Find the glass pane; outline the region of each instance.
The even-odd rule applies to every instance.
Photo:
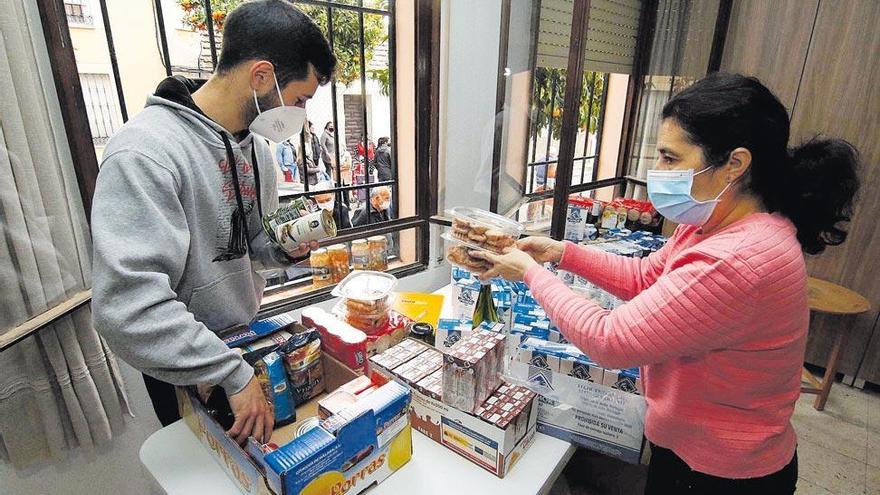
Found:
[[[719,4],[717,0],[702,2],[687,2],[680,0],[661,0],[657,7],[656,27],[650,56],[648,74],[644,77],[635,138],[630,158],[630,175],[643,179],[656,160],[656,139],[663,107],[675,93],[685,88],[706,74]]]

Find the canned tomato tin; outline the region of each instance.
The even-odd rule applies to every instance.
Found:
[[[332,212],[325,210],[307,215],[279,225],[275,228],[275,232],[277,241],[285,251],[290,251],[297,249],[300,244],[325,239],[336,235],[337,230]]]

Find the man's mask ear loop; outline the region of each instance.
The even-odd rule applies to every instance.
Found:
[[[273,77],[279,99],[281,106],[285,105],[280,89],[277,78],[273,72]],[[261,112],[256,93],[256,90],[252,88],[252,92],[255,105],[259,115]]]

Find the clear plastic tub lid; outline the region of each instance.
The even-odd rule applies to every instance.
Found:
[[[347,275],[331,292],[332,296],[363,301],[377,301],[387,297],[393,292],[397,285],[397,279],[393,275],[381,272],[356,270]]]
[[[390,301],[388,305],[379,306],[374,309],[367,311],[357,310],[348,305],[344,299],[341,299],[332,308],[331,312],[339,317],[349,316],[347,315],[357,318],[370,319],[379,318],[385,316],[389,316],[392,309],[392,305],[393,301]]]
[[[509,218],[481,209],[469,207],[454,207],[446,212],[448,216],[476,225],[482,226],[492,230],[496,230],[508,235],[518,238],[524,232],[525,228],[519,223]]]

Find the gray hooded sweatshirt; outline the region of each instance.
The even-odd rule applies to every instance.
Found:
[[[95,328],[121,358],[142,372],[177,385],[209,384],[221,386],[231,395],[243,389],[254,374],[252,368],[222,342],[215,332],[252,321],[258,311],[265,282],[257,273],[274,254],[261,225],[261,213],[276,210],[278,201],[273,162],[266,140],[250,135],[238,142],[230,133],[202,114],[189,97],[196,85],[182,78],[168,78],[147,101],[147,106],[118,131],[106,148],[97,181],[92,214],[94,257],[92,310]],[[227,136],[237,164],[238,195],[221,132]],[[243,205],[247,226],[242,225],[239,205]],[[252,152],[259,166],[255,175]]]

